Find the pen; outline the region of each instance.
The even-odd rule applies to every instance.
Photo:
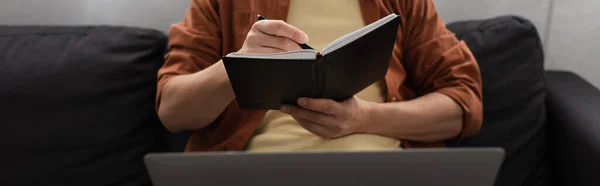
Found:
[[[313,50],[315,49],[306,44],[299,44],[299,46],[303,49],[313,49]],[[258,20],[266,20],[268,19],[261,15],[256,16],[258,17]]]

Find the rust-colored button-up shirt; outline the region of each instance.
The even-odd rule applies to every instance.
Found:
[[[470,137],[478,132],[482,123],[482,99],[480,71],[472,54],[464,42],[459,42],[451,32],[447,30],[435,8],[432,0],[360,0],[361,12],[366,25],[392,13],[402,16],[402,24],[398,31],[393,53],[385,79],[387,89],[388,101],[393,102],[413,99],[429,93],[436,92],[446,95],[456,101],[464,110],[463,128],[460,137]],[[170,30],[169,50],[164,66],[159,70],[158,79],[157,109],[160,102],[162,88],[174,76],[198,72],[217,62],[225,55],[240,49],[253,23],[257,21],[257,13],[272,19],[286,20],[288,14],[289,0],[192,0],[191,6],[184,21],[173,25]],[[260,124],[266,111],[241,109],[234,99],[226,109],[211,125],[193,132],[186,147],[186,151],[207,151],[242,150]],[[423,143],[401,139],[404,147],[443,147],[443,143]]]

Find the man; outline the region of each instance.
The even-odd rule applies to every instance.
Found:
[[[396,149],[402,147],[442,147],[445,139],[471,137],[479,131],[482,121],[481,82],[480,73],[475,60],[467,46],[446,29],[431,0],[280,0],[276,1],[258,0],[192,0],[191,6],[184,21],[172,26],[170,30],[170,51],[166,56],[166,62],[158,74],[157,111],[164,125],[171,131],[194,130],[186,147],[186,151],[211,151],[234,150],[265,151]],[[316,49],[322,49],[326,44],[347,33],[353,31],[392,13],[400,15],[403,23],[399,28],[389,68],[385,78],[362,91],[354,97],[342,102],[324,99],[299,98],[297,106],[285,105],[279,110],[249,110],[239,108],[222,62],[221,57],[231,52],[248,53],[272,53],[299,50],[298,44],[308,43]],[[263,15],[271,20],[257,21],[256,14]]]

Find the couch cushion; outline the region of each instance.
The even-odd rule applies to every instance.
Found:
[[[464,40],[472,51],[479,64],[482,74],[483,88],[484,121],[480,134],[468,140],[455,140],[446,142],[448,146],[496,146],[503,147],[506,152],[505,160],[497,179],[497,186],[534,185],[543,185],[546,181],[545,138],[544,126],[546,117],[545,106],[545,88],[542,45],[535,27],[529,21],[519,17],[509,16],[504,16],[491,19],[455,22],[448,25],[449,29],[454,32],[459,39]]]
[[[0,143],[3,149],[3,167],[8,168],[10,176],[3,175],[0,182],[10,185],[141,185],[149,183],[143,164],[142,157],[148,152],[164,150],[164,130],[154,110],[157,69],[162,65],[167,39],[165,35],[157,31],[135,28],[113,27],[45,27],[27,26],[19,27],[1,26],[0,32],[0,110],[2,123],[0,127]]]

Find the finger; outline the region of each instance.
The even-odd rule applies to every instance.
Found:
[[[246,53],[264,54],[275,53],[285,52],[286,51],[277,48],[265,47],[261,47],[259,48],[255,48],[249,49]]]
[[[336,130],[340,128],[335,125],[335,119],[333,116],[313,111],[299,107],[290,105],[286,105],[281,108],[281,112],[292,115],[294,117],[299,118],[310,121],[314,123],[317,123],[331,130]]]
[[[260,45],[264,47],[268,47],[275,48],[285,51],[289,51],[300,50],[302,49],[297,43],[285,37],[273,36],[266,36],[260,41]]]
[[[308,35],[299,29],[280,20],[265,20],[263,21],[258,21],[253,25],[253,29],[257,30],[270,35],[274,35],[288,38],[297,43],[303,44],[308,42]]]
[[[298,105],[302,107],[310,110],[319,112],[335,116],[341,114],[343,110],[343,106],[339,103],[333,100],[329,99],[321,99],[303,98],[299,98],[297,101]]]
[[[248,34],[246,39],[246,43],[255,47],[257,46],[260,47],[266,47],[279,49],[282,51],[289,51],[298,50],[302,49],[297,43],[285,37],[281,37],[272,35],[270,35],[260,32],[252,32]]]
[[[308,131],[324,139],[329,139],[333,137],[334,136],[334,132],[323,126],[319,124],[300,118],[294,117],[295,120],[304,128]]]

